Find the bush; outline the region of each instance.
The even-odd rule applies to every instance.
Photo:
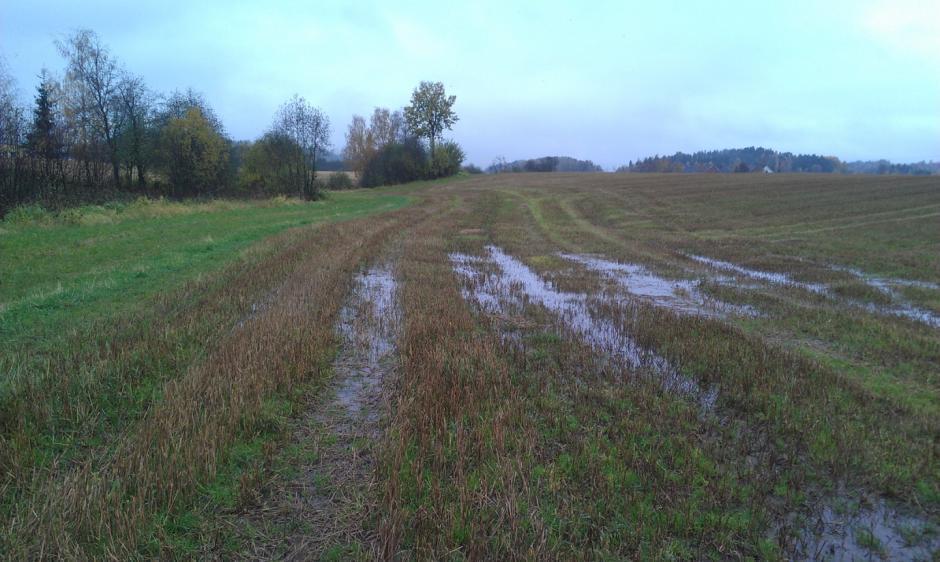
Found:
[[[30,205],[20,205],[7,212],[2,220],[8,224],[18,225],[35,224],[52,224],[54,215],[38,204],[32,204]]]
[[[352,189],[355,185],[347,172],[336,171],[329,174],[326,183],[326,188],[330,190],[339,190]]]
[[[435,178],[448,177],[457,174],[460,170],[465,156],[463,151],[457,143],[452,141],[448,141],[443,143],[436,148],[431,166],[431,177]]]
[[[479,167],[473,164],[469,164],[463,167],[463,171],[469,174],[475,175],[476,174],[482,174],[483,170]]]
[[[428,178],[428,169],[426,152],[422,143],[417,138],[409,138],[400,143],[388,143],[367,162],[360,182],[363,187],[371,187],[404,183]]]

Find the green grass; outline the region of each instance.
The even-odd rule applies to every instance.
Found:
[[[137,306],[158,291],[168,290],[184,281],[212,271],[231,261],[254,242],[289,228],[331,221],[347,220],[403,207],[411,198],[377,191],[331,192],[325,200],[313,202],[286,201],[228,205],[168,204],[167,212],[113,214],[107,223],[86,225],[52,220],[20,224],[4,224],[0,240],[0,330],[0,346],[11,348],[25,344],[34,349],[53,347],[61,341],[60,336],[73,326],[88,325],[100,318],[124,313]],[[101,211],[92,208],[87,215],[94,216]],[[82,215],[80,209],[69,211],[73,215]]]

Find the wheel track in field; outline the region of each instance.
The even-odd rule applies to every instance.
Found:
[[[398,369],[397,340],[401,324],[401,312],[396,298],[397,282],[391,265],[379,263],[356,275],[351,293],[341,309],[336,330],[342,343],[332,366],[333,376],[330,387],[307,403],[302,414],[293,421],[287,448],[294,451],[294,477],[277,482],[259,507],[245,515],[252,525],[270,533],[260,541],[254,541],[244,555],[254,559],[319,560],[325,556],[372,557],[377,555],[376,535],[363,524],[372,510],[376,449],[382,435],[388,388]]]

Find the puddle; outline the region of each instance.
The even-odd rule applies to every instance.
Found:
[[[940,290],[940,285],[924,281],[907,280],[894,278],[886,278],[870,275],[858,269],[841,266],[832,266],[833,270],[848,273],[891,298],[894,304],[888,305],[878,305],[871,303],[858,303],[871,312],[901,316],[929,325],[936,328],[940,328],[940,314],[913,305],[905,300],[903,296],[896,288],[901,287],[913,287],[932,290]]]
[[[771,272],[747,268],[733,263],[693,254],[686,254],[689,258],[717,269],[732,272],[744,276],[780,285],[792,286],[804,289],[815,293],[824,294],[828,294],[828,288],[825,284],[803,282],[795,280],[783,273]]]
[[[868,274],[858,269],[850,267],[833,265],[832,269],[850,274],[888,295],[892,295],[896,294],[895,287],[912,287],[931,290],[940,290],[940,284],[925,281],[880,277]]]
[[[925,324],[934,328],[940,328],[940,314],[929,310],[917,307],[906,301],[894,287],[907,286],[932,289],[940,286],[927,282],[882,278],[868,275],[858,270],[832,265],[832,269],[849,273],[892,298],[895,303],[886,305],[849,299],[842,299],[833,293],[828,285],[820,283],[808,283],[795,280],[785,274],[750,269],[733,263],[697,255],[687,254],[689,258],[717,269],[764,281],[774,284],[798,287],[814,293],[837,299],[874,314],[904,317]],[[742,287],[734,278],[722,277],[713,277],[713,281],[733,286]]]
[[[681,374],[677,368],[651,350],[639,346],[636,341],[621,332],[614,323],[591,313],[591,302],[602,303],[588,298],[586,294],[561,291],[542,279],[525,264],[494,246],[486,246],[487,257],[480,257],[457,253],[450,256],[454,272],[466,281],[462,294],[468,301],[476,303],[484,312],[497,313],[523,310],[527,302],[541,305],[556,315],[562,322],[596,350],[616,358],[633,370],[647,371],[655,375],[664,389],[698,401],[704,412],[712,410],[717,399],[717,387],[702,389],[694,380]]]
[[[940,547],[940,536],[936,527],[923,519],[902,513],[880,498],[872,500],[864,498],[865,505],[844,499],[829,502],[810,522],[808,526],[798,538],[795,545],[805,560],[907,560],[931,560]]]
[[[342,349],[333,366],[341,383],[337,391],[337,401],[352,416],[377,416],[378,409],[365,407],[375,398],[373,391],[379,387],[384,374],[393,368],[396,347],[395,343],[400,322],[400,314],[395,301],[396,283],[391,270],[385,266],[372,268],[356,277],[351,298],[340,311],[337,330],[342,338]]]
[[[378,449],[383,429],[382,415],[389,411],[387,392],[398,367],[396,344],[401,318],[396,297],[396,283],[390,266],[376,266],[354,276],[349,294],[339,311],[335,328],[341,345],[333,364],[333,386],[336,392],[310,393],[304,414],[291,420],[290,459],[293,476],[283,475],[266,481],[256,509],[242,510],[233,528],[241,545],[249,545],[254,558],[319,560],[335,550],[336,545],[359,545],[361,557],[381,552],[373,534],[360,524],[370,516],[370,488],[379,462]],[[278,531],[257,533],[255,529]]]
[[[644,267],[636,264],[614,262],[594,256],[560,253],[561,257],[581,264],[593,271],[601,273],[614,280],[630,294],[654,305],[685,314],[712,317],[725,317],[732,314],[751,316],[756,316],[756,311],[749,307],[729,304],[707,296],[698,288],[698,283],[689,280],[675,279],[671,280],[655,275]]]

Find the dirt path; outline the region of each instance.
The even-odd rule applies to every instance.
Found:
[[[294,420],[290,439],[286,447],[291,467],[272,484],[260,507],[247,516],[246,526],[259,533],[249,539],[251,546],[245,554],[253,559],[304,560],[370,558],[376,554],[375,537],[364,524],[372,509],[375,448],[381,435],[387,384],[395,375],[398,365],[396,343],[401,322],[396,297],[396,283],[391,266],[374,266],[356,276],[351,294],[340,312],[337,329],[342,346],[334,362],[332,386],[307,405],[306,412]]]

